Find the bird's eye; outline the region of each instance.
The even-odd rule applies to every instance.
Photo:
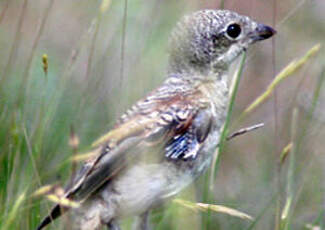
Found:
[[[233,39],[235,39],[240,35],[241,31],[241,26],[235,23],[233,24],[231,24],[228,26],[226,31],[228,36]]]

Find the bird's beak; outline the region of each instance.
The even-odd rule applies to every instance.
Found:
[[[255,33],[252,34],[252,38],[254,42],[257,41],[264,40],[269,38],[273,36],[277,32],[274,29],[269,26],[262,24],[258,24],[257,29],[256,27]]]

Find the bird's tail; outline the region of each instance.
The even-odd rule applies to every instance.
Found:
[[[69,209],[63,207],[58,204],[51,210],[51,211],[49,215],[44,218],[37,228],[37,230],[41,230],[42,229],[53,221],[57,218],[59,217],[67,211]]]

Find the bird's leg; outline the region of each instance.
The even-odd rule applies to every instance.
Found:
[[[137,217],[136,218],[134,222],[132,230],[150,230],[151,228],[149,222],[149,211],[146,211],[146,212]]]
[[[118,221],[114,220],[111,220],[107,225],[108,230],[121,230],[120,226],[119,225]]]

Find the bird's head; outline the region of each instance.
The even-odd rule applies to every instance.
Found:
[[[183,74],[193,73],[208,74],[221,72],[227,70],[229,66],[234,60],[238,56],[249,47],[249,45],[261,40],[267,39],[277,32],[270,27],[260,23],[258,23],[246,16],[243,16],[231,11],[225,10],[202,10],[184,17],[177,25],[173,31],[170,41],[170,57],[169,70],[173,73],[185,73]]]

